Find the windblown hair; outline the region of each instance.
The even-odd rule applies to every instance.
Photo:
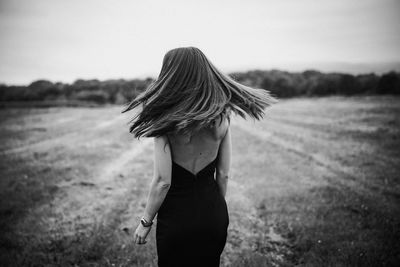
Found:
[[[183,47],[173,49],[167,52],[164,57],[161,71],[157,79],[149,85],[147,89],[141,93],[125,107],[123,113],[140,106],[140,110],[131,121],[130,132],[138,138],[142,136],[149,137],[158,137],[171,132],[186,134],[196,132],[202,128],[212,125],[218,116],[225,116],[229,119],[229,115],[232,111],[244,118],[246,114],[258,120],[264,116],[264,109],[277,101],[275,97],[271,96],[269,91],[262,89],[256,89],[240,84],[218,70],[206,57],[199,48],[192,47]]]

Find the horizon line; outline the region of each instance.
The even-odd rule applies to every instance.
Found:
[[[278,71],[292,73],[302,73],[308,71],[314,71],[319,72],[323,74],[349,74],[355,76],[364,75],[368,75],[373,74],[379,76],[391,72],[400,73],[400,62],[390,62],[380,63],[380,64],[396,66],[385,70],[363,71],[357,71],[333,70],[321,70],[321,68],[304,68],[301,70],[290,70],[283,68],[276,67],[264,68],[248,68],[244,70],[238,70],[232,67],[231,70],[225,71],[222,72],[230,75],[234,73],[244,73],[254,71]],[[130,78],[124,77],[105,78],[87,77],[78,77],[70,81],[64,81],[55,79],[47,78],[36,78],[26,83],[16,83],[12,82],[10,83],[0,80],[0,85],[13,86],[28,86],[34,82],[39,81],[48,81],[54,84],[58,83],[67,84],[72,84],[79,80],[83,80],[87,81],[92,80],[97,80],[100,82],[110,81],[121,80],[129,81],[137,79],[143,80],[148,79],[156,79],[158,74],[154,75],[149,73],[143,73]],[[371,64],[365,63],[339,63],[342,64],[346,64],[349,66],[359,65],[363,65],[367,66]],[[328,64],[338,64],[334,62],[335,63],[325,63]]]

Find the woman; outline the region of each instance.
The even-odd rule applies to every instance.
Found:
[[[264,109],[277,101],[266,90],[250,88],[240,84],[218,71],[200,50],[194,47],[183,47],[170,50],[164,57],[161,71],[158,78],[143,92],[134,99],[122,112],[126,112],[140,106],[140,110],[132,120],[130,131],[137,137],[154,137],[154,175],[151,185],[147,203],[143,216],[135,232],[134,241],[138,244],[145,244],[156,214],[157,214],[156,235],[156,242],[159,266],[219,266],[220,256],[226,243],[229,215],[225,200],[228,179],[230,175],[231,151],[230,116],[232,111],[244,118],[246,114],[259,120],[263,115]]]

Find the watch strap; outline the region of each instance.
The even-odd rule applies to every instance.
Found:
[[[149,222],[143,218],[141,220],[141,224],[145,227],[149,227],[153,225],[153,221]]]

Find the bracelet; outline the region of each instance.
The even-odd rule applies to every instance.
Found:
[[[141,218],[141,221],[140,221],[143,226],[145,227],[149,227],[153,225],[153,221],[149,222],[143,218]]]

